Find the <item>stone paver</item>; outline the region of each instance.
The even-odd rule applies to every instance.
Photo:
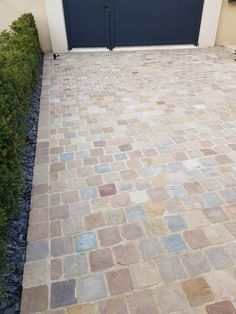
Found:
[[[213,304],[207,306],[206,309],[208,314],[220,314],[224,313],[231,314],[236,314],[236,312],[235,308],[232,303],[228,300],[226,301],[220,302]]]
[[[183,313],[187,308],[187,303],[186,298],[184,294],[179,285],[175,284],[171,285],[163,286],[161,286],[156,289],[158,303],[159,303],[162,313],[178,312]]]
[[[78,290],[79,296],[81,303],[83,303],[89,301],[97,300],[106,297],[107,293],[106,289],[105,282],[103,275],[99,273],[97,273],[97,274],[84,277],[81,277],[78,281]]]
[[[157,264],[163,281],[167,283],[168,282],[175,281],[179,279],[183,279],[186,278],[186,275],[182,265],[181,264],[179,258],[176,256],[172,256],[174,257],[164,257],[158,260]]]
[[[185,293],[189,303],[191,306],[195,306],[203,304],[214,300],[214,296],[208,285],[206,281],[203,277],[199,277],[185,281],[181,283],[182,288]]]
[[[117,298],[112,298],[107,300],[101,301],[99,305],[99,313],[104,314],[116,314],[120,313],[124,314],[128,314],[127,306],[126,301],[124,297],[115,297]]]
[[[223,270],[218,270],[216,271],[211,271],[211,272],[207,274],[207,280],[209,284],[209,285],[214,293],[218,298],[229,298],[236,293],[236,282],[233,274],[227,271]]]
[[[39,286],[28,288],[24,288],[22,295],[21,313],[32,313],[47,310],[48,306],[48,289],[47,285],[42,285],[44,286]]]
[[[90,268],[92,272],[96,272],[109,268],[113,266],[113,261],[112,254],[111,250],[107,248],[108,249],[103,249],[91,252],[90,251],[89,258],[90,264]]]
[[[24,275],[21,313],[66,314],[168,314],[209,314],[236,313],[236,278],[235,274],[236,258],[236,109],[236,67],[231,54],[224,48],[206,49],[89,53],[63,53],[55,62],[50,55],[45,57],[44,75],[33,186],[26,261]]]
[[[88,272],[88,268],[86,255],[82,253],[83,254],[76,255],[72,255],[66,256],[63,258],[63,262],[64,276],[67,278],[73,278],[79,276]]]
[[[160,281],[160,276],[156,264],[152,261],[148,261],[144,263],[135,263],[131,269],[131,270],[135,285],[138,288],[150,287],[159,284],[161,280]]]
[[[52,283],[51,288],[51,308],[56,308],[65,306],[78,303],[77,302],[76,287],[76,280],[72,279],[68,281],[61,281]]]
[[[158,314],[159,313],[153,290],[145,290],[147,291],[143,291],[135,292],[127,297],[129,309],[131,314],[142,313]]]
[[[131,275],[129,269],[125,268],[117,271],[112,271],[107,273],[107,279],[108,285],[110,292],[111,295],[119,295],[133,290],[134,286]]]

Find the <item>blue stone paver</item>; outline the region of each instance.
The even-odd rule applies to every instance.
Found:
[[[171,186],[168,190],[168,193],[171,198],[181,197],[182,196],[186,194],[186,192],[184,188],[182,187],[184,186],[178,185],[173,185],[175,186]]]
[[[184,251],[188,248],[187,247],[181,236],[182,235],[176,234],[172,234],[170,235],[161,237],[165,248],[169,253],[174,253]]]
[[[215,166],[216,164],[216,163],[215,159],[208,157],[209,158],[205,158],[199,159],[199,161],[203,166],[208,167]]]
[[[146,216],[145,211],[143,207],[144,206],[138,205],[134,206],[131,207],[127,208],[126,209],[127,217],[128,221],[131,221],[145,219]]]
[[[74,158],[74,153],[64,153],[60,155],[60,161],[64,161],[73,160]]]
[[[128,158],[127,159],[127,154],[125,153],[119,153],[114,156],[116,160],[116,161],[127,160]]]
[[[95,171],[98,173],[102,173],[100,174],[106,173],[111,171],[111,169],[109,165],[107,164],[99,164],[101,165],[96,165],[95,167]]]
[[[182,230],[187,228],[186,223],[182,216],[180,215],[171,215],[173,216],[169,216],[165,217],[165,222],[166,220],[167,225],[171,232],[174,232]]]
[[[65,133],[64,136],[66,139],[75,138],[76,137],[76,133],[74,132],[67,132],[69,133]]]
[[[77,236],[75,240],[76,242],[76,248],[77,252],[82,252],[92,250],[97,248],[97,244],[96,233],[94,232],[87,232],[82,234],[81,234]]]
[[[92,188],[84,188],[80,189],[80,191],[81,199],[84,200],[95,199],[97,197],[98,193],[96,188],[90,187]]]
[[[218,206],[222,204],[222,201],[218,195],[214,192],[208,192],[210,193],[206,193],[202,195],[201,194],[201,198],[204,203],[207,207],[214,207]]]

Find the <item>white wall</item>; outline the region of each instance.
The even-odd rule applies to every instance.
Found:
[[[48,22],[44,0],[0,0],[0,31],[5,30],[3,29],[8,29],[9,25],[21,15],[25,13],[31,12],[34,16],[36,23],[38,29],[40,42],[42,50],[46,52],[51,50],[51,43],[48,25]]]
[[[217,35],[216,42],[216,44],[221,45],[232,45],[230,44],[236,45],[236,3],[228,3],[228,1],[227,0],[223,0],[222,10],[221,11],[220,18]]]
[[[52,48],[53,52],[57,53],[58,52],[63,52],[67,51],[68,45],[67,41],[67,37],[65,25],[64,12],[62,0],[45,0],[48,19],[49,29],[51,37]]]

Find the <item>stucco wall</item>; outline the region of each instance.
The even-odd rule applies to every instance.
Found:
[[[18,18],[21,14],[30,12],[34,15],[36,22],[38,28],[40,41],[43,51],[51,51],[51,44],[49,32],[48,23],[45,5],[45,0],[0,0],[0,31],[7,29],[11,22]]]
[[[225,44],[236,44],[236,2],[234,3],[228,3],[228,1],[227,0],[223,0],[222,8],[220,18],[217,35],[216,42],[216,44],[220,45]]]

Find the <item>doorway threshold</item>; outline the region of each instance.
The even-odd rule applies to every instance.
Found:
[[[79,53],[84,52],[103,52],[110,51],[106,48],[72,48],[74,49],[70,50],[70,52],[81,52]]]
[[[136,46],[128,47],[130,46],[124,47],[118,47],[114,48],[114,51],[118,51],[116,52],[123,51],[135,51],[152,50],[167,50],[184,49],[188,49],[197,48],[197,47],[191,44],[192,45],[163,45],[145,46]]]
[[[123,51],[136,51],[155,50],[167,50],[186,49],[191,49],[198,48],[198,47],[191,44],[187,45],[186,44],[184,45],[164,45],[144,46],[131,46],[119,47],[115,47],[112,51],[116,52]],[[73,52],[111,52],[106,48],[74,48],[70,51]]]

